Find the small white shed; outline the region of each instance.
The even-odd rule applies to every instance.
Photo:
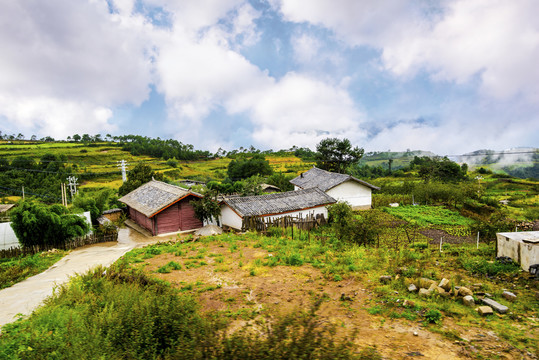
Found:
[[[530,265],[539,264],[539,231],[525,231],[523,232],[511,232],[497,233],[497,256],[507,256],[520,265],[523,270],[529,271]]]

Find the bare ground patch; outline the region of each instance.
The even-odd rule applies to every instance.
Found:
[[[478,328],[464,328],[458,325],[456,319],[446,318],[440,332],[459,334],[461,339],[451,339],[430,331],[421,321],[411,321],[371,315],[366,310],[376,302],[376,295],[369,291],[369,282],[352,276],[341,281],[328,280],[320,270],[310,265],[294,266],[269,266],[272,255],[265,250],[241,244],[234,248],[227,244],[217,243],[202,244],[194,243],[189,250],[179,256],[170,253],[158,255],[145,261],[145,271],[157,277],[170,282],[176,287],[197,297],[203,312],[230,318],[232,331],[262,320],[270,322],[278,316],[301,310],[308,310],[317,299],[323,298],[322,305],[317,313],[320,321],[335,323],[342,334],[351,334],[357,330],[356,342],[359,350],[366,346],[374,346],[387,359],[410,359],[416,357],[427,359],[465,359],[474,358],[527,359],[526,355],[491,332]],[[181,265],[181,270],[173,270],[169,273],[158,273],[157,270],[173,261]]]

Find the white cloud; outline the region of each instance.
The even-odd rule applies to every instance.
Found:
[[[359,128],[363,116],[356,107],[346,90],[300,74],[290,73],[279,81],[273,84],[257,95],[257,99],[252,99],[252,106],[249,111],[254,124],[253,138],[259,143],[276,149],[289,147],[293,144],[300,146],[308,146],[312,147],[322,139],[329,136],[346,137],[357,140],[363,137]]]
[[[293,49],[295,58],[297,62],[302,63],[307,63],[311,62],[315,58],[319,51],[321,47],[321,43],[319,39],[306,33],[296,35],[291,38],[291,42]]]
[[[286,20],[297,22],[307,22],[331,29],[352,47],[366,45],[382,50],[382,62],[384,67],[395,74],[408,77],[413,76],[418,70],[425,69],[437,80],[463,83],[473,80],[474,76],[479,76],[483,93],[496,98],[508,98],[519,94],[533,102],[539,100],[539,71],[535,59],[539,58],[539,23],[536,18],[539,8],[539,4],[533,0],[514,1],[498,0],[450,0],[437,3],[409,1],[375,0],[366,1],[344,0],[320,0],[306,6],[298,0],[276,0],[275,2]]]
[[[117,128],[109,122],[112,116],[111,109],[90,103],[70,101],[47,97],[15,98],[8,96],[0,95],[0,107],[2,115],[12,120],[10,124],[6,124],[5,132],[22,133],[28,137],[34,134],[40,136],[52,136],[56,138],[63,139],[76,133],[83,134],[83,133],[94,134],[105,132],[114,132]]]
[[[97,109],[107,109],[124,104],[139,104],[147,98],[151,79],[151,66],[149,57],[148,38],[144,33],[150,26],[142,18],[129,15],[111,14],[105,1],[80,2],[59,0],[42,1],[4,2],[0,16],[0,66],[2,73],[0,80],[0,96],[14,103],[12,110],[0,106],[0,114],[13,122],[22,122],[27,129],[33,126],[41,130],[43,135],[63,136],[76,128],[72,125],[83,119],[84,123],[79,124],[81,128],[96,131],[108,129],[107,121],[111,114],[104,116]],[[128,12],[131,6],[128,1],[117,2],[119,8]],[[56,123],[46,110],[55,115]]]

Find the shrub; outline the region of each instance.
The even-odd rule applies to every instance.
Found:
[[[424,316],[426,321],[430,323],[438,323],[441,319],[442,315],[440,311],[435,309],[431,309],[427,311]]]

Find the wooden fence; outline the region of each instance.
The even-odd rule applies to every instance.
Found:
[[[118,236],[118,232],[113,232],[115,233],[100,235],[92,234],[82,237],[75,238],[60,245],[49,245],[41,246],[37,245],[28,247],[13,247],[8,249],[0,250],[0,258],[8,258],[23,255],[35,254],[39,252],[47,251],[55,249],[69,250],[83,246],[93,244],[113,241],[117,241]]]
[[[289,227],[301,230],[309,231],[319,226],[328,223],[322,213],[315,216],[311,214],[304,218],[300,216],[299,217],[285,216],[276,218],[253,216],[244,216],[242,224],[242,231],[254,231],[266,233],[268,228],[272,227],[289,228]]]

